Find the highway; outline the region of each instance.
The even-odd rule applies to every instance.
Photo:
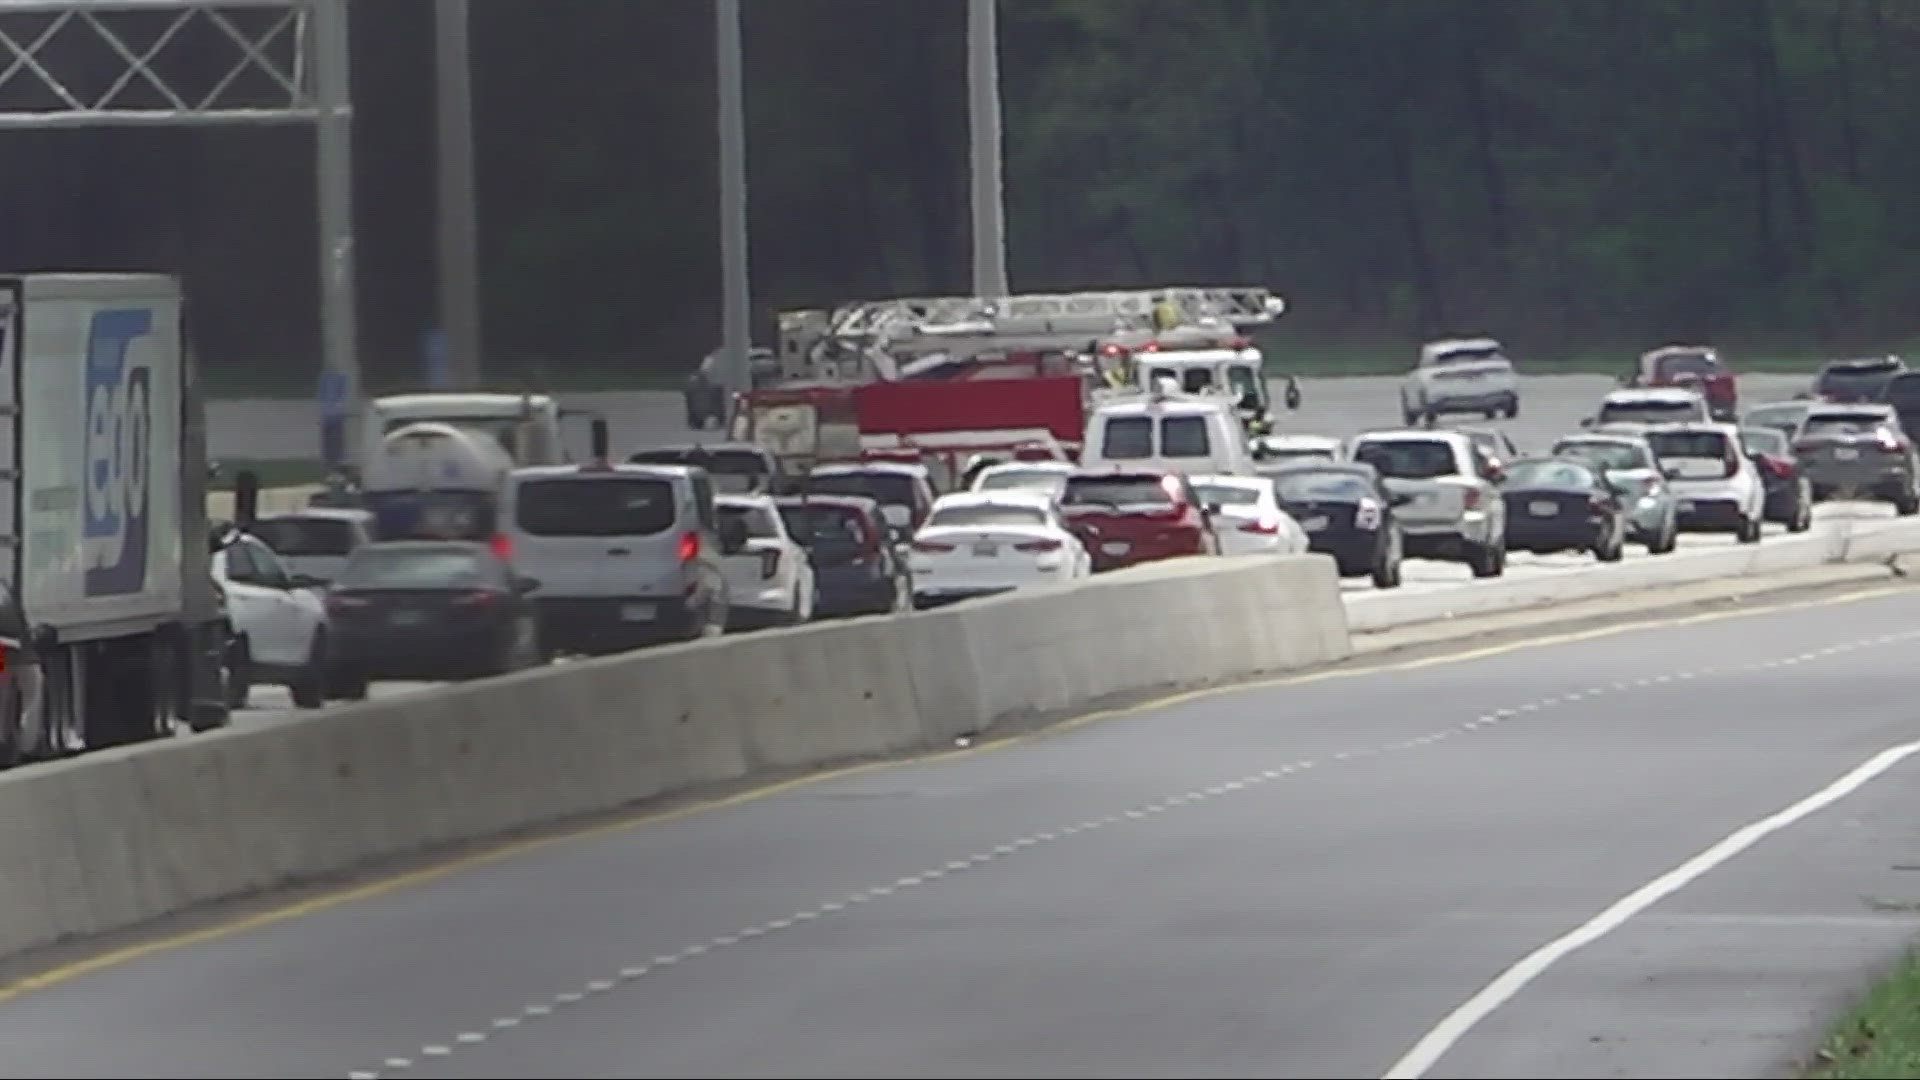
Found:
[[[1883,751],[1920,737],[1904,667],[1920,636],[1920,591],[1682,620],[1174,700],[1011,745],[827,778],[753,799],[587,835],[332,904],[311,901],[288,918],[85,969],[0,1004],[7,1074],[42,1077],[262,1077],[1107,1076],[1381,1077],[1419,1043],[1425,1056],[1392,1074],[1456,1077],[1698,1077],[1778,1074],[1871,967],[1898,954],[1914,928],[1911,836],[1920,760],[1899,760],[1827,809],[1801,805],[1743,850],[1710,852],[1722,839],[1824,790]],[[1598,939],[1481,992],[1521,958],[1583,926]],[[1679,866],[1678,891],[1596,916]]]

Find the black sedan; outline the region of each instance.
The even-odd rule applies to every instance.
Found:
[[[1371,576],[1376,588],[1394,588],[1400,584],[1404,541],[1393,511],[1408,497],[1387,492],[1375,467],[1362,463],[1302,460],[1260,470],[1260,475],[1272,481],[1280,506],[1299,523],[1308,538],[1310,550],[1334,557],[1341,577]]]
[[[1531,458],[1509,463],[1500,489],[1506,506],[1506,548],[1543,554],[1571,550],[1589,550],[1602,562],[1620,561],[1629,529],[1624,503],[1602,471],[1583,461],[1563,458]]]
[[[364,698],[368,682],[376,680],[440,681],[497,675],[540,663],[536,613],[527,595],[539,582],[515,575],[510,565],[480,543],[432,541],[393,541],[368,544],[354,550],[326,599],[333,626],[333,697]]]

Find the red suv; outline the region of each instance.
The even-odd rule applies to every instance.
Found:
[[[1655,387],[1670,386],[1694,389],[1703,396],[1714,420],[1732,421],[1737,413],[1738,398],[1736,376],[1724,362],[1717,350],[1709,346],[1671,345],[1649,351],[1641,356],[1636,371],[1627,381],[1628,385]]]
[[[1220,545],[1211,520],[1185,477],[1176,473],[1144,472],[1077,473],[1069,477],[1059,500],[1069,526],[1089,552],[1096,573],[1167,558],[1219,553]]]

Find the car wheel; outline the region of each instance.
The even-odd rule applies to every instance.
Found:
[[[1285,405],[1288,410],[1295,411],[1302,406],[1302,393],[1296,380],[1289,380],[1285,395]]]
[[[1902,494],[1894,503],[1897,514],[1901,516],[1910,516],[1920,511],[1920,493],[1910,489]]]
[[[1763,530],[1761,522],[1757,517],[1744,520],[1738,534],[1738,542],[1742,544],[1751,544],[1760,542]]]
[[[1671,553],[1677,546],[1678,532],[1677,517],[1669,516],[1654,541],[1647,545],[1648,553],[1654,555]]]
[[[1789,531],[1795,533],[1804,532],[1810,529],[1812,524],[1812,507],[1813,503],[1810,487],[1803,478],[1796,492],[1795,512],[1788,526]]]
[[[1504,544],[1478,546],[1470,553],[1469,564],[1475,578],[1490,578],[1502,576],[1504,570],[1505,558]]]
[[[318,709],[325,705],[327,696],[328,654],[325,627],[316,629],[311,641],[307,660],[289,685],[290,695],[296,707],[303,709]]]
[[[1511,419],[1517,418],[1519,414],[1520,408],[1517,395],[1509,400],[1506,406],[1505,413],[1506,418]]]
[[[1414,428],[1420,423],[1421,415],[1419,411],[1406,408],[1403,404],[1403,425],[1408,428]]]
[[[1389,589],[1396,588],[1401,584],[1402,572],[1402,557],[1397,539],[1391,539],[1384,547],[1371,576],[1376,589]]]
[[[1625,554],[1624,528],[1617,525],[1609,530],[1609,534],[1594,548],[1594,555],[1598,561],[1611,563],[1621,561]]]

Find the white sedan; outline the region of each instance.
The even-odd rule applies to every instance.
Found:
[[[274,551],[254,536],[235,533],[228,544],[213,554],[211,568],[215,582],[225,596],[230,619],[239,637],[228,693],[230,709],[244,708],[254,683],[277,683],[287,686],[297,708],[321,708],[326,702],[330,621],[325,604],[316,589],[317,579],[289,572]]]
[[[1309,539],[1300,525],[1280,506],[1272,479],[1233,475],[1193,476],[1191,483],[1200,501],[1217,520],[1216,531],[1221,540],[1221,553],[1225,555],[1263,554],[1298,554],[1308,551]]]
[[[1064,491],[1067,478],[1077,470],[1071,462],[1052,460],[1006,462],[987,467],[976,476],[969,490],[976,492],[1019,490],[1044,492],[1056,497]]]
[[[773,499],[767,495],[723,494],[714,496],[715,509],[723,520],[733,518],[742,521],[747,539],[743,549],[722,559],[721,567],[729,592],[728,630],[746,630],[806,623],[812,619],[816,600],[815,576],[805,548],[792,537]]]
[[[1053,496],[1044,491],[1001,490],[955,493],[941,497],[911,542],[910,562],[915,606],[920,608],[1047,583],[1088,577],[1092,572],[1091,556],[1068,528]]]

